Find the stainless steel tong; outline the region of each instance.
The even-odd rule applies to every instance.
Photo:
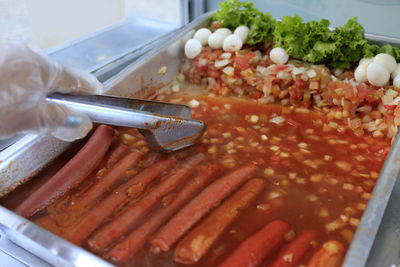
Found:
[[[191,145],[198,141],[206,129],[206,123],[188,118],[191,116],[191,108],[185,105],[143,100],[101,95],[90,95],[78,96],[55,93],[46,97],[47,101],[64,105],[69,107],[78,112],[85,113],[91,118],[93,122],[119,126],[123,126],[137,128],[144,136],[149,146],[154,150],[160,152],[171,152]]]

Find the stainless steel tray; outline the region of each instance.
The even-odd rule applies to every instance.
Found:
[[[106,94],[120,96],[146,96],[153,88],[160,88],[171,83],[179,72],[183,57],[183,46],[186,40],[191,37],[195,29],[206,25],[209,21],[210,14],[205,14],[176,33],[172,38],[153,49],[125,68],[112,78],[105,82]],[[396,140],[387,159],[368,205],[345,258],[343,266],[365,266],[372,246],[390,196],[400,171],[400,152],[399,135]],[[23,182],[66,149],[69,144],[50,137],[40,137],[33,135],[28,135],[14,145],[0,153],[0,196],[11,190],[17,185]],[[0,226],[6,234],[12,232],[11,241],[23,247],[48,262],[53,263],[55,259],[79,266],[82,262],[75,262],[65,255],[80,254],[96,259],[99,266],[104,263],[101,259],[61,239],[42,229],[35,236],[27,235],[26,226],[39,228],[32,223],[0,206]],[[368,39],[373,41],[400,45],[399,39],[367,34]],[[42,247],[47,253],[36,254],[35,247]],[[167,70],[164,75],[159,75],[158,69],[165,66]],[[31,241],[31,246],[24,246],[25,237]],[[53,248],[61,245],[64,253],[60,253]],[[52,243],[40,242],[49,238],[56,240]],[[118,64],[111,64],[111,68],[118,68]],[[13,225],[8,224],[8,220],[13,220]]]
[[[147,44],[153,43],[161,36],[176,29],[180,26],[178,25],[138,16],[131,16],[121,22],[74,40],[46,50],[46,51],[52,58],[61,63],[68,66],[86,70],[90,72],[96,71],[104,66],[121,58],[141,48]]]

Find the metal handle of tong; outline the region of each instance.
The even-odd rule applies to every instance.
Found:
[[[55,93],[47,96],[46,100],[50,102],[65,105],[80,113],[85,113],[91,118],[93,122],[119,126],[138,128],[145,137],[150,147],[154,150],[162,152],[168,152],[177,150],[191,145],[198,141],[206,129],[206,123],[188,118],[191,116],[191,108],[185,105],[143,100],[101,95],[89,95],[79,96]]]

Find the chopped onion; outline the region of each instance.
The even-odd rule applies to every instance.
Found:
[[[196,99],[191,99],[193,100],[189,101],[188,105],[193,108],[197,108],[200,104]]]
[[[215,78],[209,77],[208,76],[207,81],[209,87],[214,87],[216,85],[216,81]]]
[[[294,67],[292,71],[293,76],[294,75],[303,74],[305,73],[305,69],[306,68],[302,67],[297,68],[299,67]]]
[[[214,65],[217,69],[218,68],[228,65],[230,62],[230,60],[229,59],[222,59],[224,60],[219,60],[215,61]]]
[[[365,106],[361,106],[358,108],[357,109],[358,112],[363,112],[368,113],[372,111],[372,107],[368,105],[363,105]]]
[[[267,68],[264,67],[260,65],[257,65],[256,70],[256,72],[258,72],[265,76],[269,73],[268,72]]]
[[[396,105],[398,105],[400,101],[400,96],[396,97],[393,101],[393,104]]]
[[[311,69],[307,70],[307,75],[309,78],[313,78],[317,76],[317,75],[314,69]]]
[[[232,55],[230,52],[224,52],[226,53],[222,53],[220,56],[220,58],[225,59],[230,59]]]
[[[281,193],[277,191],[273,191],[269,193],[268,196],[269,199],[274,199],[282,196],[282,193]]]
[[[381,99],[383,104],[386,105],[392,105],[393,99],[393,97],[389,95],[383,95]]]
[[[387,95],[393,97],[393,98],[397,96],[398,95],[397,91],[393,90],[389,88],[386,92],[385,95]]]
[[[276,77],[279,79],[286,80],[288,80],[292,78],[290,74],[287,72],[284,71],[280,71],[278,72]]]
[[[341,75],[343,72],[343,70],[341,69],[335,69],[334,71],[334,75],[337,76]]]
[[[225,67],[222,71],[225,73],[225,74],[229,76],[233,76],[234,74],[234,68],[230,66]]]
[[[280,124],[284,122],[285,120],[284,118],[280,116],[277,116],[275,117],[271,119],[270,118],[270,122],[277,124]]]
[[[200,58],[198,62],[199,67],[200,66],[204,66],[208,65],[208,60],[204,58]]]

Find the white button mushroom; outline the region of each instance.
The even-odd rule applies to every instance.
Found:
[[[208,39],[208,44],[211,48],[216,49],[221,49],[224,41],[226,37],[225,35],[218,33],[214,33],[210,35]]]
[[[238,51],[242,48],[243,44],[243,43],[240,37],[236,35],[232,34],[225,38],[224,42],[223,43],[223,50],[225,51],[234,52]]]
[[[367,76],[367,69],[369,64],[363,63],[365,64],[360,64],[356,69],[354,73],[354,78],[355,76],[356,81],[360,82],[364,82],[368,81]]]
[[[391,75],[392,79],[393,79],[400,74],[400,63],[398,63],[395,70],[391,73]]]
[[[389,80],[390,76],[389,72],[386,68],[381,65],[374,62],[373,62],[368,65],[367,70],[367,76],[368,80],[372,85],[379,86],[385,86]]]
[[[398,76],[397,74],[393,80],[393,85],[398,88],[400,89],[400,74],[398,74]]]
[[[211,34],[211,31],[209,29],[205,28],[200,28],[202,29],[197,30],[193,38],[199,40],[203,46],[207,44],[208,43],[208,39]]]
[[[226,37],[232,34],[232,31],[230,29],[226,28],[221,28],[217,29],[214,33],[218,33],[224,35]]]
[[[242,26],[237,27],[234,32],[234,35],[236,35],[240,37],[243,43],[244,44],[245,44],[248,36],[249,30],[250,29],[246,26],[242,25]]]
[[[373,62],[378,64],[386,68],[390,74],[392,72],[396,69],[397,65],[396,61],[393,56],[390,55],[385,53],[380,53],[374,57]]]
[[[185,56],[190,59],[192,59],[199,55],[202,49],[202,46],[200,41],[196,39],[191,39],[186,42],[184,50],[185,52]]]
[[[275,47],[277,48],[273,48],[270,52],[270,55],[269,55],[272,61],[276,64],[281,65],[285,64],[288,60],[289,59],[289,55],[287,53],[284,49],[280,47]]]

